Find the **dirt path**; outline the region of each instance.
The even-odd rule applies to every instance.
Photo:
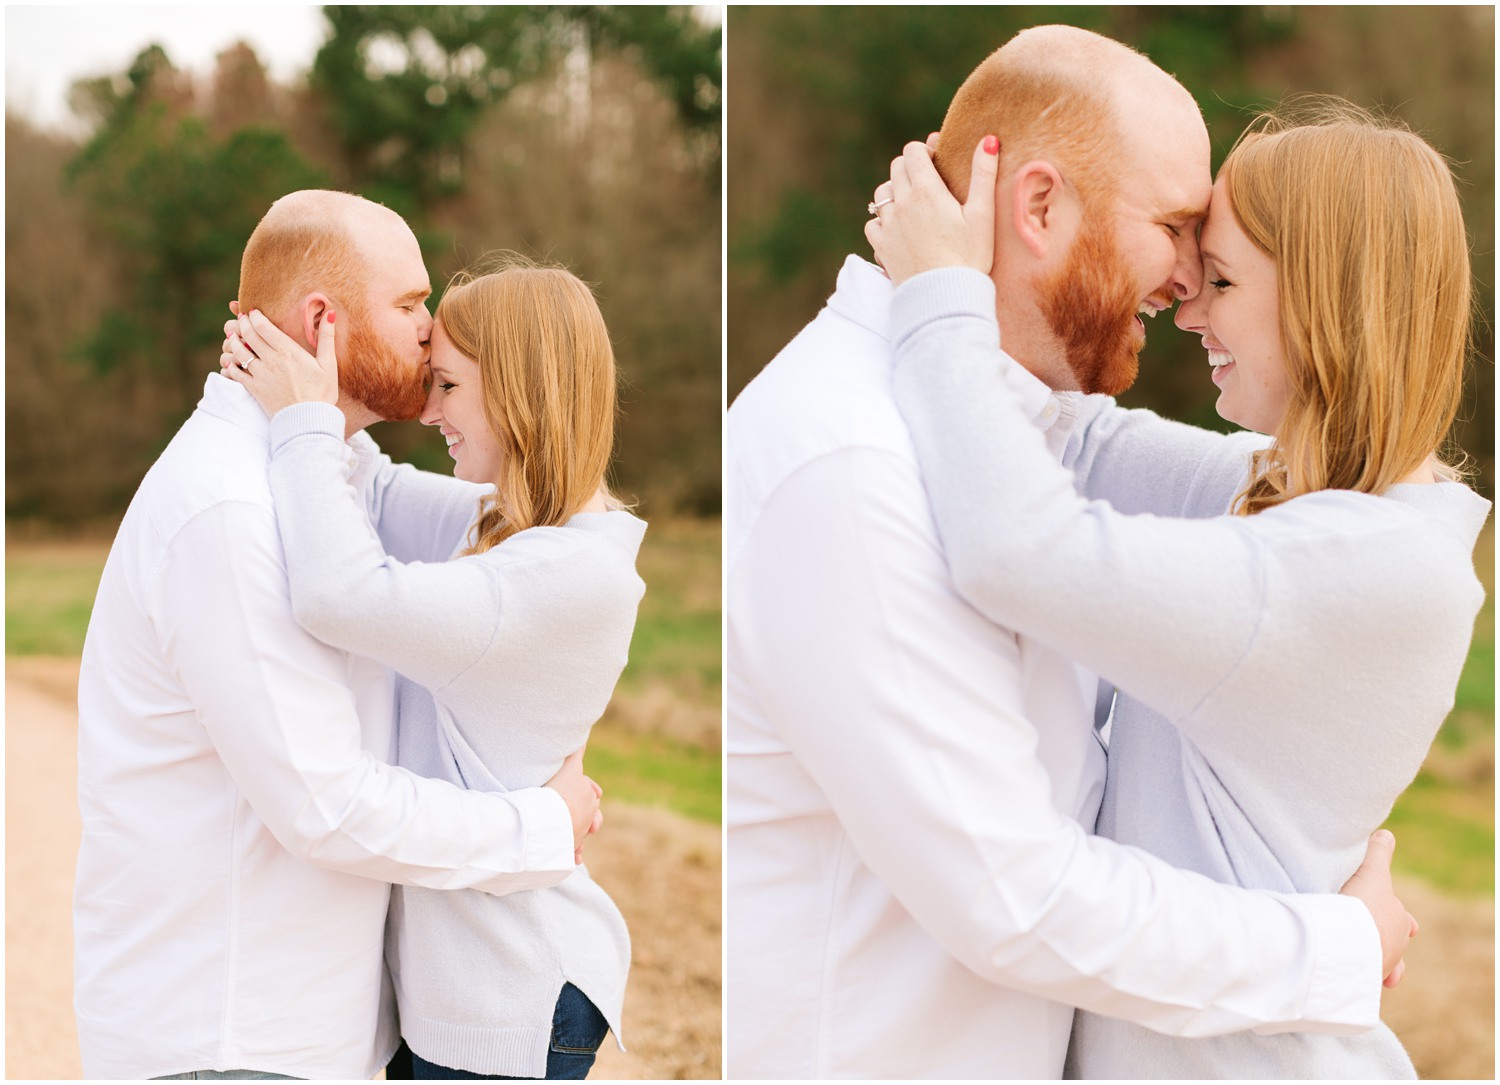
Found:
[[[40,660],[6,660],[6,1076],[10,1078],[78,1078],[81,1072],[72,1007],[71,896],[80,825],[76,801],[76,716],[67,700],[76,686],[76,661]]]
[[[80,1078],[81,1070],[71,1003],[71,893],[80,827],[75,800],[77,659],[13,658],[6,659],[6,1077],[12,1079]],[[617,1079],[719,1078],[721,1072],[720,1017],[720,832],[716,826],[692,822],[669,812],[609,804],[606,829],[589,847],[590,872],[608,889],[626,917],[634,942],[634,959],[623,1026],[631,1050],[622,1054],[608,1040],[592,1076]]]
[[[1423,882],[1398,880],[1397,890],[1408,910],[1417,917],[1422,929],[1406,955],[1408,970],[1399,988],[1384,993],[1382,1017],[1403,1041],[1422,1079],[1494,1080],[1495,1074],[1495,908],[1494,899],[1456,900],[1445,897]]]

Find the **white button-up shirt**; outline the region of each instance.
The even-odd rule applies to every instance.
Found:
[[[1282,897],[1229,888],[1089,835],[1099,800],[1103,760],[1092,725],[1094,681],[1048,648],[987,622],[954,593],[906,430],[892,399],[888,281],[872,264],[850,257],[827,308],[742,393],[728,413],[725,454],[728,645],[728,1074],[732,1077],[1059,1077],[1075,1004],[1185,1036],[1243,1029],[1357,1031],[1378,1020],[1380,956],[1373,920],[1356,900],[1333,897]],[[1014,384],[1060,457],[1073,412],[1030,375],[1018,371]]]
[[[371,1078],[391,1055],[397,1036],[381,950],[390,882],[505,892],[554,884],[573,870],[571,821],[561,797],[545,787],[501,795],[467,791],[392,768],[392,673],[316,641],[294,622],[267,478],[268,421],[245,390],[214,373],[199,405],[143,482],[120,527],[103,575],[86,639],[79,689],[79,797],[84,826],[75,893],[75,1005],[86,1078],[141,1078],[199,1070],[250,1069],[308,1078]]]

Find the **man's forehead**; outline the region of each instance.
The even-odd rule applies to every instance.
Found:
[[[367,229],[356,233],[361,252],[369,267],[369,280],[372,290],[378,293],[400,295],[412,292],[430,292],[430,284],[419,245],[413,233],[403,220],[394,216],[370,222]]]
[[[1117,202],[1124,211],[1148,215],[1156,220],[1178,225],[1194,225],[1207,216],[1212,187],[1206,163],[1199,165],[1190,161],[1173,161],[1163,158],[1139,160],[1133,169],[1122,172],[1117,192]]]
[[[1132,160],[1122,174],[1121,194],[1127,202],[1143,205],[1139,208],[1155,216],[1177,220],[1201,218],[1207,213],[1212,185],[1208,142],[1205,133],[1201,143],[1190,130],[1135,145]]]

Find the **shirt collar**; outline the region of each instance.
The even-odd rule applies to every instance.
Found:
[[[877,266],[855,255],[849,254],[839,272],[835,291],[828,301],[828,308],[842,316],[888,341],[890,337],[890,305],[894,287],[884,271]]]
[[[888,341],[890,337],[890,307],[894,286],[881,268],[856,255],[849,254],[838,274],[836,290],[827,303],[829,309]],[[1059,429],[1054,436],[1064,439],[1072,430],[1083,400],[1082,392],[1055,392],[1021,364],[1002,350],[1002,372],[1007,385],[1018,395],[1027,418],[1041,430]]]
[[[206,379],[203,395],[197,405],[197,410],[248,431],[269,442],[269,420],[261,406],[245,388],[218,373],[210,373]]]

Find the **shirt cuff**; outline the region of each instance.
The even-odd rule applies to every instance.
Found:
[[[290,405],[277,412],[271,421],[269,435],[271,451],[273,457],[284,444],[298,437],[313,434],[330,435],[343,444],[346,421],[342,412],[336,405],[318,401],[309,401]]]
[[[509,792],[506,796],[513,804],[520,815],[525,837],[525,870],[530,871],[561,870],[570,871],[575,867],[572,817],[565,801],[557,791],[549,787],[535,787]]]
[[[1314,964],[1304,1015],[1307,1020],[1334,1027],[1317,1031],[1355,1032],[1373,1028],[1379,1024],[1383,964],[1378,930],[1368,909],[1358,899],[1342,896],[1305,894],[1294,898],[1294,906],[1300,910],[1308,922],[1313,942]]]

